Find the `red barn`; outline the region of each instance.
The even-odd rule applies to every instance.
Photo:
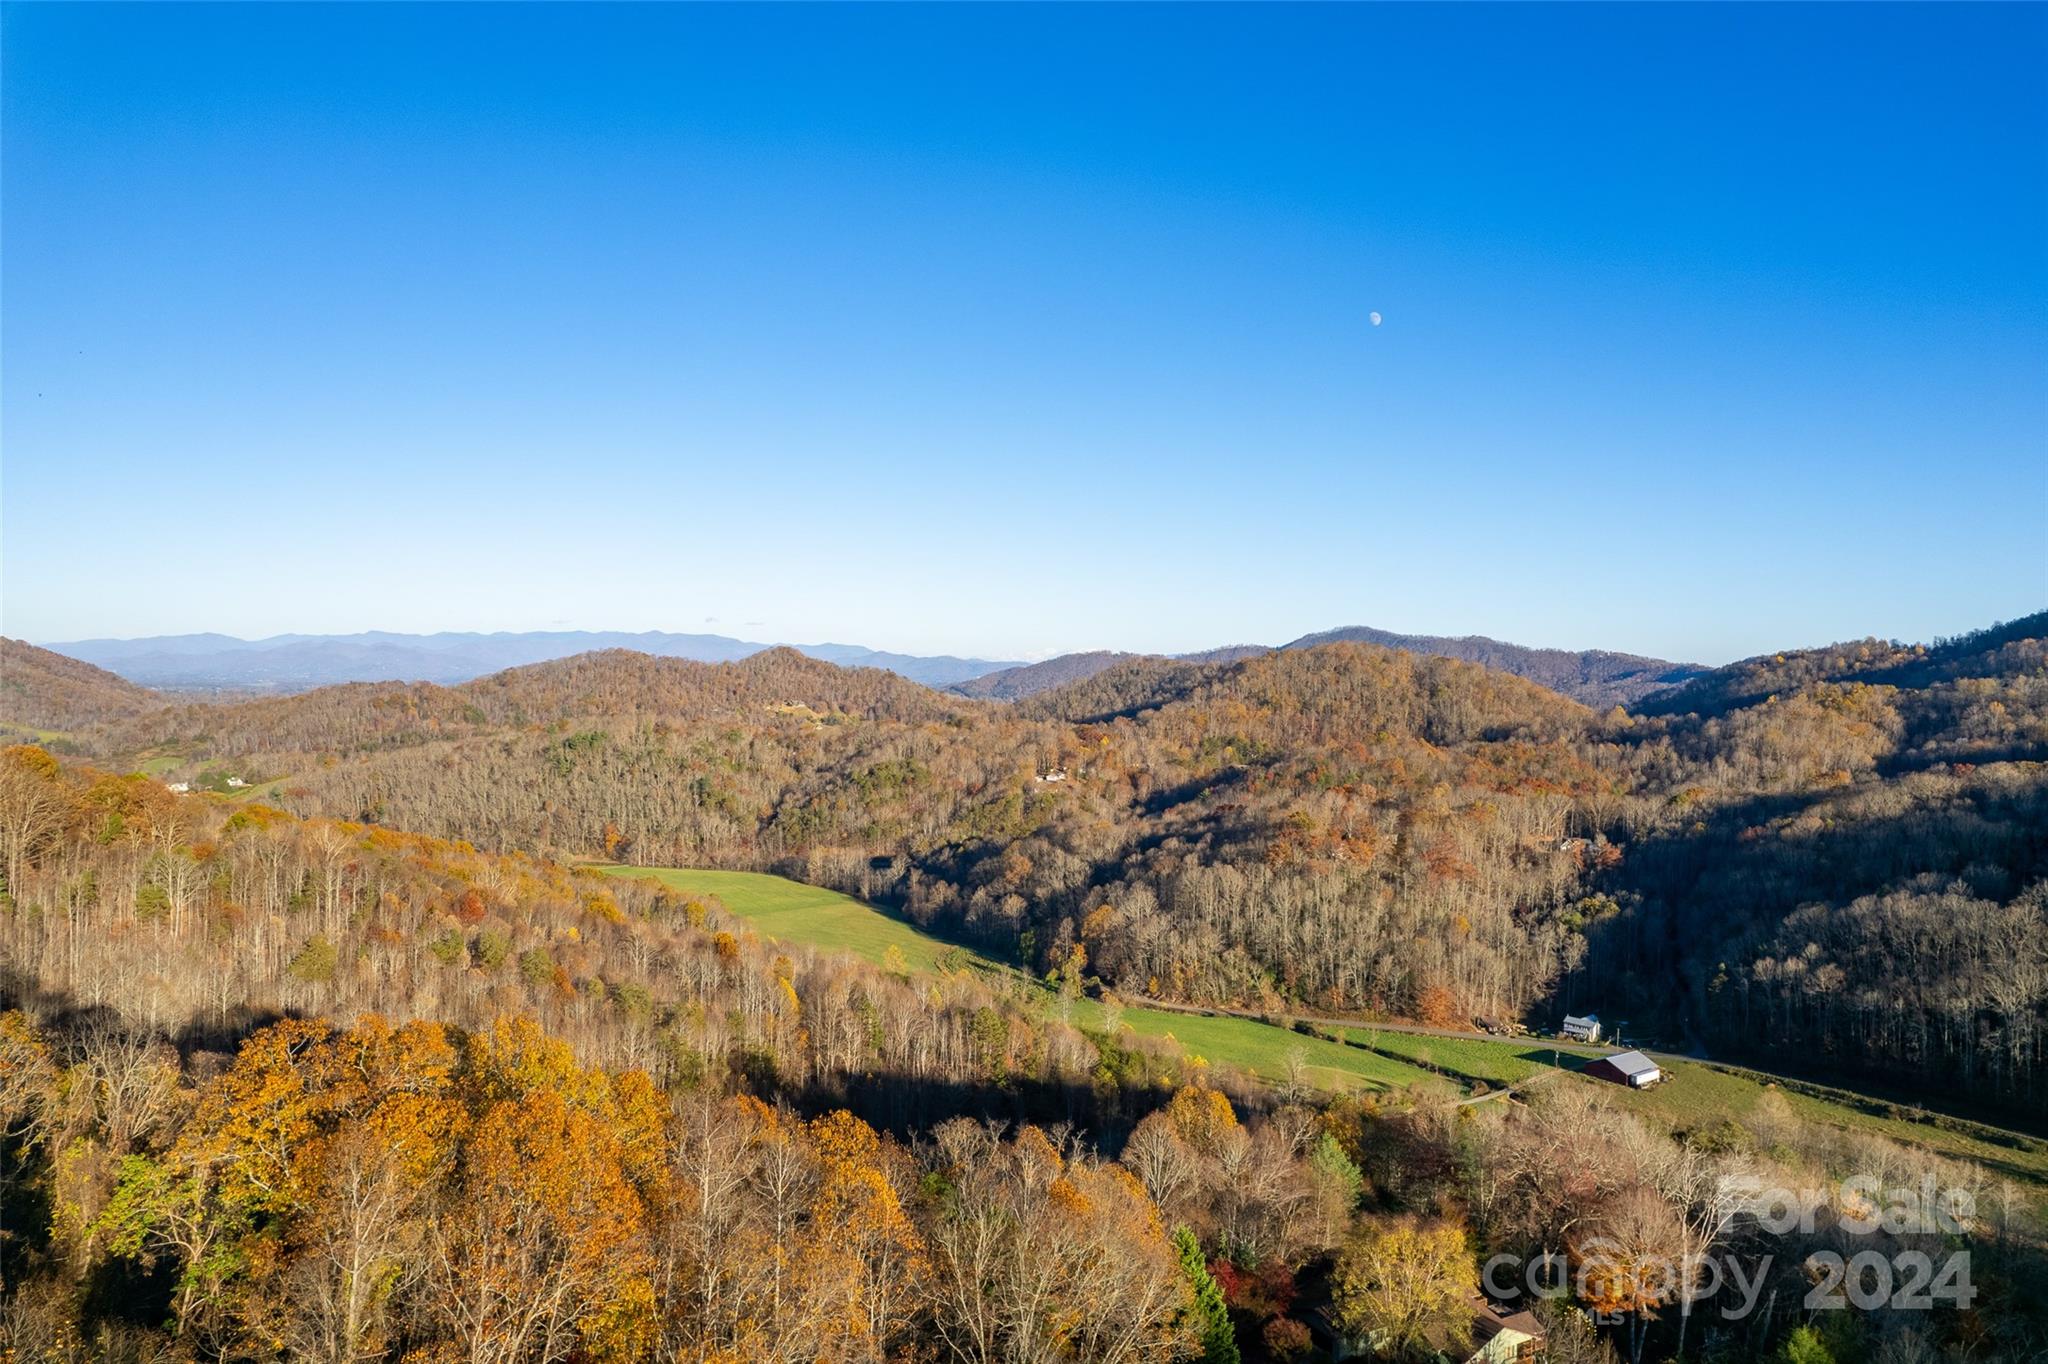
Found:
[[[1582,1073],[1637,1089],[1646,1088],[1664,1078],[1661,1069],[1640,1051],[1628,1051],[1598,1058],[1588,1063]]]

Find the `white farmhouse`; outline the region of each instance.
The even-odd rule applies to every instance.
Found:
[[[1602,1026],[1596,1013],[1582,1016],[1566,1015],[1561,1031],[1563,1035],[1574,1040],[1591,1043],[1597,1043],[1602,1035]]]

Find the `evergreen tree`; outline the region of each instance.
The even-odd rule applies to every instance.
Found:
[[[1197,1238],[1187,1227],[1175,1230],[1173,1243],[1184,1273],[1193,1291],[1194,1301],[1191,1309],[1201,1347],[1200,1364],[1240,1364],[1240,1355],[1223,1293],[1209,1272]]]

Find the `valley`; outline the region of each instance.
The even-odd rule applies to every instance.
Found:
[[[1715,1055],[1832,1083],[1947,1092],[1992,1116],[2040,1111],[2048,1067],[2023,1016],[1974,1012],[1984,990],[2035,998],[2048,975],[2036,934],[2048,869],[2048,699],[2041,616],[1926,647],[1866,643],[1776,656],[1704,675],[1637,711],[1593,712],[1521,679],[1470,664],[1343,641],[1213,664],[1134,658],[1018,702],[972,701],[870,669],[843,669],[779,650],[719,665],[611,651],[514,670],[456,688],[368,683],[238,703],[145,702],[116,678],[94,692],[66,673],[70,709],[29,717],[70,723],[53,747],[199,785],[246,781],[229,798],[568,858],[777,872],[884,906],[901,920],[1045,974],[1071,962],[1125,994],[1254,1011],[1455,1020],[1503,1016],[1546,1027],[1574,1008],[1636,1019],[1645,1034],[1698,1039]],[[1944,964],[1933,976],[1908,969],[1900,953]]]
[[[2048,1364],[2048,61],[2048,4],[1480,4],[64,4],[0,2],[0,1364]]]
[[[1294,1053],[1312,1083],[1332,1090],[1442,1088],[1442,1076],[1400,1061],[1255,1020],[1119,1004],[1112,1008],[1095,999],[1065,996],[1010,964],[1002,963],[973,948],[947,942],[853,898],[767,874],[605,866],[608,875],[650,879],[681,892],[707,895],[769,940],[830,952],[853,952],[876,965],[895,970],[946,973],[974,970],[1005,986],[1037,1012],[1095,1033],[1108,1035],[1110,1019],[1133,1036],[1170,1043],[1196,1063],[1226,1066],[1248,1078],[1271,1083],[1286,1081]]]
[[[716,664],[612,650],[514,669],[460,685],[365,683],[245,700],[164,696],[13,642],[0,644],[0,845],[7,887],[0,930],[0,1095],[23,1180],[0,1190],[31,1235],[10,1252],[53,1323],[78,1317],[68,1255],[136,1280],[195,1259],[170,1230],[187,1224],[305,1268],[295,1239],[335,1233],[322,1203],[285,1200],[284,1223],[209,1182],[218,1151],[261,1162],[265,1095],[282,1093],[321,1180],[357,1167],[327,1156],[396,1120],[375,1094],[432,1093],[447,1112],[406,1236],[470,1225],[491,1130],[518,1109],[529,1169],[578,1167],[633,1220],[618,1284],[581,1299],[579,1339],[603,1339],[594,1302],[706,1262],[674,1249],[698,1216],[669,1192],[719,1160],[738,1162],[728,1215],[762,1229],[791,1214],[761,1201],[792,1170],[814,1201],[733,1263],[835,1265],[846,1242],[839,1178],[859,1179],[906,1247],[952,1255],[961,1189],[1052,1237],[1094,1236],[1118,1292],[1179,1294],[1202,1262],[1225,1283],[1237,1339],[1297,1338],[1369,1230],[1423,1224],[1466,1245],[1581,1248],[1571,1227],[1703,1215],[1719,1179],[1768,1176],[1811,1188],[1874,1170],[1965,1190],[1990,1212],[1966,1244],[2000,1292],[2048,1272],[2040,1037],[2048,1020],[2048,615],[1922,647],[1867,641],[1752,660],[1602,713],[1505,671],[1349,639],[1209,661],[1119,657],[1043,691],[990,701],[777,650]],[[99,1339],[162,1320],[232,1340],[279,1290],[259,1259],[193,1297],[136,1288],[147,1321],[89,1309]],[[1663,1081],[1639,1092],[1579,1072],[1606,1051],[1535,1036],[1588,1009],[1716,1057],[1652,1051]],[[918,1271],[871,1271],[917,1298],[880,1333],[941,1340],[965,1312]],[[446,1334],[447,1269],[396,1282],[380,1309],[412,1336]],[[1799,1261],[1733,1223],[1713,1243],[1793,1293]],[[1180,1358],[1189,1319],[1163,1307],[1146,1328],[1163,1358]],[[138,1129],[119,1097],[138,1082],[174,1115]],[[749,1337],[692,1308],[677,1329],[696,1341]],[[1087,1200],[1042,1202],[1045,1150]],[[1779,1338],[1769,1318],[1715,1331],[1723,1349]],[[755,1303],[783,1342],[815,1339],[770,1296]],[[1918,1338],[1918,1326],[1875,1316],[1854,1330]],[[1992,1329],[2025,1340],[2034,1316],[2007,1310]],[[1530,1028],[1515,1038],[1470,1032],[1479,1016]],[[1972,1319],[1943,1315],[1930,1328],[1958,1340]],[[1818,1254],[1833,1234],[1824,1222],[1795,1244]]]

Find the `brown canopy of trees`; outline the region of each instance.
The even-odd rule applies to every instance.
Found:
[[[11,1130],[35,1134],[22,1169],[44,1187],[53,1212],[27,1294],[11,1296],[7,1343],[35,1358],[63,1357],[65,1332],[79,1330],[79,1289],[96,1275],[126,1277],[131,1296],[102,1314],[89,1350],[140,1350],[157,1297],[170,1320],[161,1343],[173,1357],[342,1361],[837,1361],[931,1358],[1022,1363],[1168,1364],[1185,1353],[1189,1291],[1152,1204],[1132,1174],[1027,1126],[1014,1133],[958,1119],[915,1148],[897,1144],[842,1109],[809,1121],[748,1096],[664,1095],[645,1072],[580,1067],[568,1045],[521,1021],[462,1036],[430,1023],[288,1021],[257,1032],[217,1077],[182,1076],[168,1054],[138,1060],[160,1102],[154,1122],[122,1133],[112,1096],[80,1108],[49,1047],[10,1014],[0,1019],[0,1063]]]
[[[158,694],[90,664],[10,638],[0,637],[0,726],[29,731],[71,731],[139,716],[164,704]],[[39,737],[29,732],[24,738]]]
[[[1855,1171],[1910,1185],[1930,1164],[1923,1155],[1804,1126],[1779,1104],[1673,1136],[1608,1109],[1590,1081],[1531,1090],[1525,1107],[1239,1093],[1180,1058],[1070,1029],[984,980],[903,976],[758,942],[716,905],[439,838],[166,790],[17,748],[0,753],[7,898],[0,911],[6,989],[24,1011],[0,1016],[0,1343],[31,1360],[786,1360],[1171,1361],[1199,1348],[1191,1277],[1168,1232],[1195,1235],[1247,1341],[1297,1348],[1307,1305],[1424,1348],[1455,1340],[1469,1276],[1486,1254],[1555,1252],[1589,1274],[1582,1305],[1621,1314],[1614,1336],[1630,1354],[1765,1354],[1792,1322],[1782,1315],[1727,1326],[1648,1266],[1672,1251],[1747,1255],[1788,1303],[1804,1294],[1799,1255],[1841,1243],[1828,1225],[1787,1246],[1733,1215],[1723,1178],[1753,1173],[1795,1189]],[[1865,1344],[2005,1355],[2040,1347],[2038,1228],[1981,1170],[1940,1166],[1937,1181],[1974,1191],[1984,1219],[1968,1241],[1997,1312],[1877,1317],[1855,1326]],[[1568,1338],[1586,1359],[1610,1347],[1583,1331]]]

